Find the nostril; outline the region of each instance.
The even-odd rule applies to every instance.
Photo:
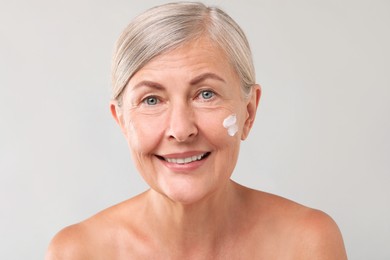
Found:
[[[175,140],[179,142],[185,142],[193,139],[197,134],[197,130],[195,129],[191,129],[187,131],[179,132],[171,131],[171,133],[169,136],[170,138]]]
[[[198,129],[196,125],[194,116],[193,112],[191,108],[184,104],[177,104],[171,107],[171,112],[169,122],[169,127],[167,130],[167,135],[170,139],[174,139],[179,142],[184,142],[194,138],[198,134]]]

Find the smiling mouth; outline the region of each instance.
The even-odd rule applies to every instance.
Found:
[[[208,157],[210,154],[210,152],[208,152],[201,154],[187,157],[183,158],[166,158],[162,156],[156,155],[160,160],[163,160],[170,163],[181,164],[187,164],[195,161],[199,161],[204,159]]]

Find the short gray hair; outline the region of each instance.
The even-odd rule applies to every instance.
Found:
[[[112,99],[120,99],[121,95],[132,76],[156,56],[203,36],[207,36],[221,48],[226,53],[230,63],[236,71],[241,81],[243,90],[246,95],[250,93],[252,84],[255,84],[255,73],[249,44],[244,33],[237,23],[227,14],[217,7],[209,7],[201,3],[191,2],[181,2],[177,3],[171,3],[153,7],[135,18],[125,29],[119,38],[117,42],[113,58],[112,69],[112,85],[113,89],[112,94]]]

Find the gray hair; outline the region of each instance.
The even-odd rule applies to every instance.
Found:
[[[223,11],[216,7],[208,7],[201,3],[189,2],[181,2],[161,5],[150,9],[135,18],[124,30],[117,42],[112,65],[112,85],[113,89],[112,96],[113,99],[120,99],[121,95],[132,76],[156,56],[203,36],[207,36],[221,48],[226,53],[230,63],[236,71],[241,81],[243,90],[246,95],[249,95],[252,85],[255,84],[255,73],[249,44],[244,33],[237,23],[228,15]]]

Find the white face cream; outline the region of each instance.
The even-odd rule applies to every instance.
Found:
[[[224,119],[223,123],[223,127],[227,129],[227,131],[230,136],[234,136],[237,133],[238,129],[238,125],[236,124],[237,120],[237,118],[235,114],[231,114],[233,115],[229,115],[228,117]]]

